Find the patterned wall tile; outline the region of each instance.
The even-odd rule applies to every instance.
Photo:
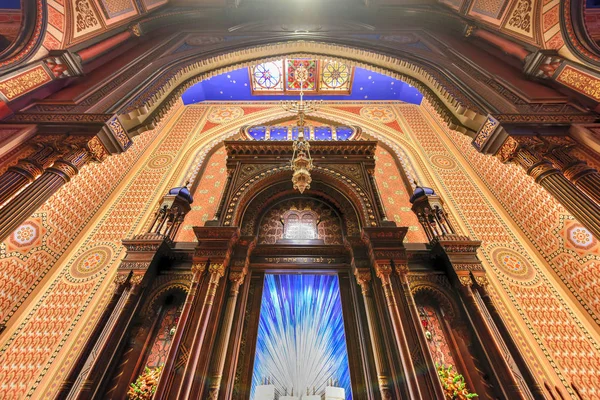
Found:
[[[410,228],[404,241],[414,243],[423,243],[427,242],[426,236],[416,216],[411,210],[411,204],[409,200],[409,193],[403,181],[399,170],[392,155],[387,151],[379,146],[376,152],[376,162],[375,177],[389,221],[395,221],[398,226],[405,226]]]
[[[204,226],[206,221],[213,218],[218,206],[222,193],[227,175],[226,168],[226,152],[224,148],[220,148],[214,152],[208,160],[197,187],[193,194],[194,200],[191,211],[187,215],[177,236],[177,241],[196,241],[192,226]]]
[[[471,12],[485,16],[495,19],[499,19],[502,15],[508,0],[475,0],[472,5]]]

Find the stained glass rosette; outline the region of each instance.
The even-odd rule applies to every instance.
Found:
[[[307,91],[316,91],[317,81],[317,60],[309,59],[286,59],[286,89],[292,91],[298,91],[302,90]]]
[[[256,65],[256,66],[251,67],[251,74],[253,91],[258,92],[279,92],[283,91],[283,60],[277,60]]]
[[[351,69],[348,65],[338,61],[328,61],[327,60],[320,62],[322,63],[320,89],[321,91],[349,92],[352,73]]]

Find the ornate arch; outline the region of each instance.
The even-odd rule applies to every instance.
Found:
[[[324,57],[341,61],[355,67],[361,67],[402,80],[418,88],[430,102],[443,119],[454,129],[464,132],[469,130],[477,131],[486,119],[486,112],[468,98],[458,86],[438,68],[433,66],[428,62],[411,60],[408,54],[406,59],[401,59],[385,54],[350,46],[345,46],[323,42],[297,40],[256,46],[200,60],[196,57],[179,61],[155,73],[149,83],[139,92],[118,109],[122,122],[131,131],[140,132],[149,128],[174,104],[187,88],[203,80],[232,70],[283,57]]]
[[[22,7],[24,20],[17,38],[7,49],[0,54],[0,71],[6,71],[22,63],[34,55],[41,45],[46,32],[48,6],[45,0],[22,0]]]
[[[266,213],[274,206],[280,202],[293,197],[297,197],[298,193],[291,189],[288,180],[284,180],[267,187],[251,199],[246,206],[241,212],[241,219],[242,235],[251,236],[257,235],[262,221]],[[355,236],[359,234],[361,226],[360,218],[357,210],[350,200],[349,200],[334,188],[321,182],[314,182],[313,187],[305,192],[305,196],[314,198],[324,203],[333,209],[341,220],[343,233],[348,236]]]
[[[587,32],[584,20],[584,8],[585,0],[562,0],[560,6],[560,28],[563,39],[568,48],[580,59],[593,65],[600,66],[600,47],[592,41]]]
[[[298,195],[290,186],[291,172],[285,169],[272,177],[267,177],[250,193],[243,199],[239,199],[240,204],[233,219],[233,225],[242,226],[242,235],[256,235],[258,231],[262,217],[274,204],[292,195]],[[321,200],[340,213],[342,221],[344,234],[351,236],[358,235],[361,228],[368,221],[360,209],[365,206],[357,199],[350,199],[347,194],[340,190],[339,186],[326,176],[316,173],[311,188],[304,193]]]
[[[187,274],[185,275],[160,275],[155,281],[148,296],[148,300],[143,307],[140,314],[142,318],[151,317],[156,311],[157,304],[160,304],[169,294],[177,294],[183,296],[184,300],[188,292],[191,280],[191,274]]]
[[[410,275],[409,277],[411,292],[415,298],[421,296],[426,296],[429,300],[433,299],[443,312],[450,322],[455,320],[459,314],[459,309],[450,290],[450,285],[445,276],[436,274],[430,274],[426,275]]]

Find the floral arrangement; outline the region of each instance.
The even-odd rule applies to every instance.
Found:
[[[479,396],[475,393],[470,393],[466,386],[464,379],[464,377],[453,370],[453,366],[437,365],[438,374],[445,392],[446,399],[457,400],[462,400],[471,399]]]
[[[145,366],[144,372],[138,377],[134,383],[131,383],[130,387],[127,393],[127,398],[130,400],[150,400],[156,391],[160,375],[162,370],[162,366],[152,369]]]

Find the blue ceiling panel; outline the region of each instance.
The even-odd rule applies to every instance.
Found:
[[[249,73],[246,67],[213,77],[198,83],[187,90],[182,96],[185,105],[208,101],[274,101],[299,99],[299,96],[260,94],[262,95],[252,95]],[[317,100],[321,99],[333,101],[348,100],[362,101],[377,100],[396,100],[414,104],[420,104],[423,96],[418,89],[400,80],[361,68],[355,68],[354,78],[351,95],[329,95],[305,96],[305,100]]]

